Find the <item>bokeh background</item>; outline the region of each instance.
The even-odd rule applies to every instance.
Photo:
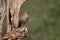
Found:
[[[20,13],[21,16],[25,10],[26,11],[28,8],[29,12],[29,19],[27,23],[29,32],[28,33],[28,37],[23,40],[60,40],[60,0],[28,0],[22,5]],[[3,24],[3,36],[6,32],[6,16]]]

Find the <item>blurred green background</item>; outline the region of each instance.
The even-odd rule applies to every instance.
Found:
[[[24,11],[28,9],[29,11],[29,19],[27,23],[29,32],[28,33],[28,37],[23,40],[60,40],[60,0],[28,0],[22,5],[20,15],[22,15]],[[6,30],[6,16],[3,24],[3,36],[5,34]]]

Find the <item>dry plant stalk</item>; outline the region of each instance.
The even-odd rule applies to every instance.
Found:
[[[12,39],[16,39],[20,38],[21,39],[27,36],[27,29],[26,31],[27,27],[21,27],[23,28],[18,28],[14,31],[12,31],[6,34],[3,38],[3,39],[7,39],[11,38]],[[18,31],[19,30],[21,31]]]
[[[9,21],[9,7],[10,9],[11,19],[10,19],[13,23],[13,25],[17,27],[18,26],[19,18],[19,12],[22,5],[26,0],[17,0],[19,1],[15,0],[7,0],[7,32],[11,31],[11,30],[10,26],[11,28]]]
[[[25,27],[25,23],[26,23],[28,19],[28,14],[29,16],[28,11],[25,11],[23,15],[21,15],[23,16],[19,18],[19,12],[21,9],[22,4],[27,0],[7,0],[7,32],[5,36],[4,35],[3,40],[19,40],[26,37],[27,36],[27,32],[28,32],[26,25]],[[24,27],[23,25],[24,23]]]

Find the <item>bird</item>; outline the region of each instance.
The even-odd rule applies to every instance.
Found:
[[[25,24],[28,20],[29,15],[29,11],[27,11],[29,10],[25,11],[23,15],[21,16],[19,20],[19,24],[18,27],[19,27],[23,24]]]

